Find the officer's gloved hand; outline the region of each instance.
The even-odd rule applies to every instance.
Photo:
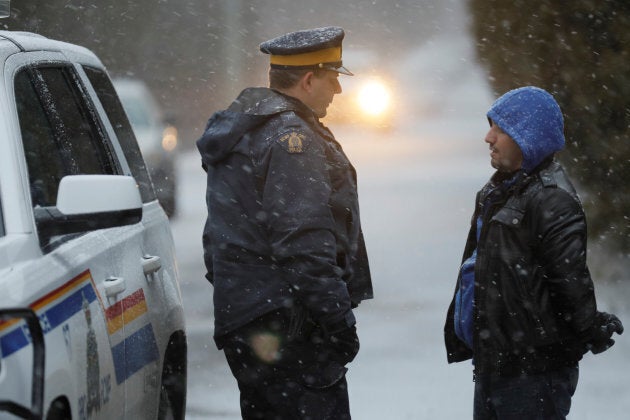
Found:
[[[324,333],[335,353],[333,356],[339,362],[344,365],[352,361],[356,356],[359,350],[360,344],[356,329],[354,316],[350,310],[345,318],[332,324],[323,325]]]
[[[615,315],[604,312],[597,312],[595,319],[594,324],[590,331],[590,338],[587,343],[587,347],[594,355],[602,352],[613,346],[615,342],[612,338],[613,333],[622,334],[624,330],[622,323]]]

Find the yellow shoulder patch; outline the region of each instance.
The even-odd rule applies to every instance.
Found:
[[[284,145],[286,149],[289,153],[303,153],[304,149],[304,145],[303,141],[306,136],[299,132],[295,131],[291,131],[283,135],[279,139],[280,143]]]

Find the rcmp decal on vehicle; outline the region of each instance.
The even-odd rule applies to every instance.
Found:
[[[88,329],[86,342],[87,364],[87,394],[79,398],[79,404],[80,418],[89,418],[93,412],[98,412],[101,406],[101,402],[105,405],[109,400],[109,394],[111,387],[106,385],[111,382],[111,376],[107,375],[105,380],[100,380],[100,373],[98,347],[97,337],[92,322],[91,311],[87,299],[84,298],[82,306]],[[101,388],[101,381],[104,385]]]
[[[29,305],[38,315],[44,334],[48,333],[63,324],[76,314],[82,311],[84,301],[89,305],[97,299],[97,295],[89,270],[86,271]],[[31,339],[25,324],[17,320],[0,321],[0,348],[5,358],[31,344]],[[70,335],[64,334],[68,345],[70,340]],[[12,329],[16,324],[20,324]],[[8,330],[10,332],[2,333]]]
[[[147,323],[130,334],[126,334],[124,340],[112,346],[112,351],[115,367],[116,380],[119,385],[146,365],[157,360],[159,356],[159,352],[151,323]],[[143,289],[139,289],[105,310],[108,331],[110,335],[147,313],[147,306]]]
[[[86,393],[79,397],[79,418],[87,419],[100,410],[101,405],[108,404],[112,385],[111,374],[108,373],[101,377],[99,362],[99,349],[95,330],[92,305],[96,300],[105,318],[114,365],[116,384],[120,385],[145,366],[159,359],[159,352],[152,325],[145,316],[148,310],[144,292],[141,288],[108,307],[105,306],[88,269],[63,285],[29,305],[38,315],[43,331],[45,335],[60,327],[70,359],[77,355],[72,355],[72,341],[78,338],[72,335],[68,321],[80,312],[86,323]],[[13,320],[0,321],[0,354],[6,358],[30,345],[31,341],[28,329],[23,321]],[[125,327],[124,334],[115,334]]]

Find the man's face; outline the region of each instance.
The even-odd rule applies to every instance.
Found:
[[[339,73],[333,71],[326,70],[318,73],[320,75],[314,74],[311,80],[312,86],[307,105],[312,109],[319,118],[326,116],[328,107],[332,102],[334,95],[342,92],[342,88],[338,80]]]
[[[511,137],[502,130],[499,126],[493,122],[485,138],[485,142],[489,144],[490,149],[491,163],[492,167],[501,172],[514,172],[521,168],[523,158],[521,150]]]

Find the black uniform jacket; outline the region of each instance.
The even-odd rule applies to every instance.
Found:
[[[530,176],[524,176],[505,192],[495,205],[485,213],[478,244],[476,240],[476,221],[483,200],[482,191],[477,196],[477,206],[464,252],[463,261],[470,257],[476,247],[475,279],[473,317],[473,349],[469,349],[454,333],[454,298],[449,308],[445,328],[445,339],[449,363],[474,358],[476,374],[516,375],[543,371],[577,363],[585,351],[584,336],[593,324],[596,308],[593,285],[586,263],[586,225],[583,210],[575,191],[560,165],[549,158]]]
[[[209,121],[205,132],[197,143],[207,175],[207,205],[209,213],[203,236],[207,277],[214,286],[215,338],[223,335],[272,310],[297,304],[307,309],[313,319],[323,325],[337,323],[352,316],[351,308],[373,295],[367,256],[360,224],[356,172],[332,134],[301,101],[267,88],[250,88],[243,91],[227,110],[215,113]]]

